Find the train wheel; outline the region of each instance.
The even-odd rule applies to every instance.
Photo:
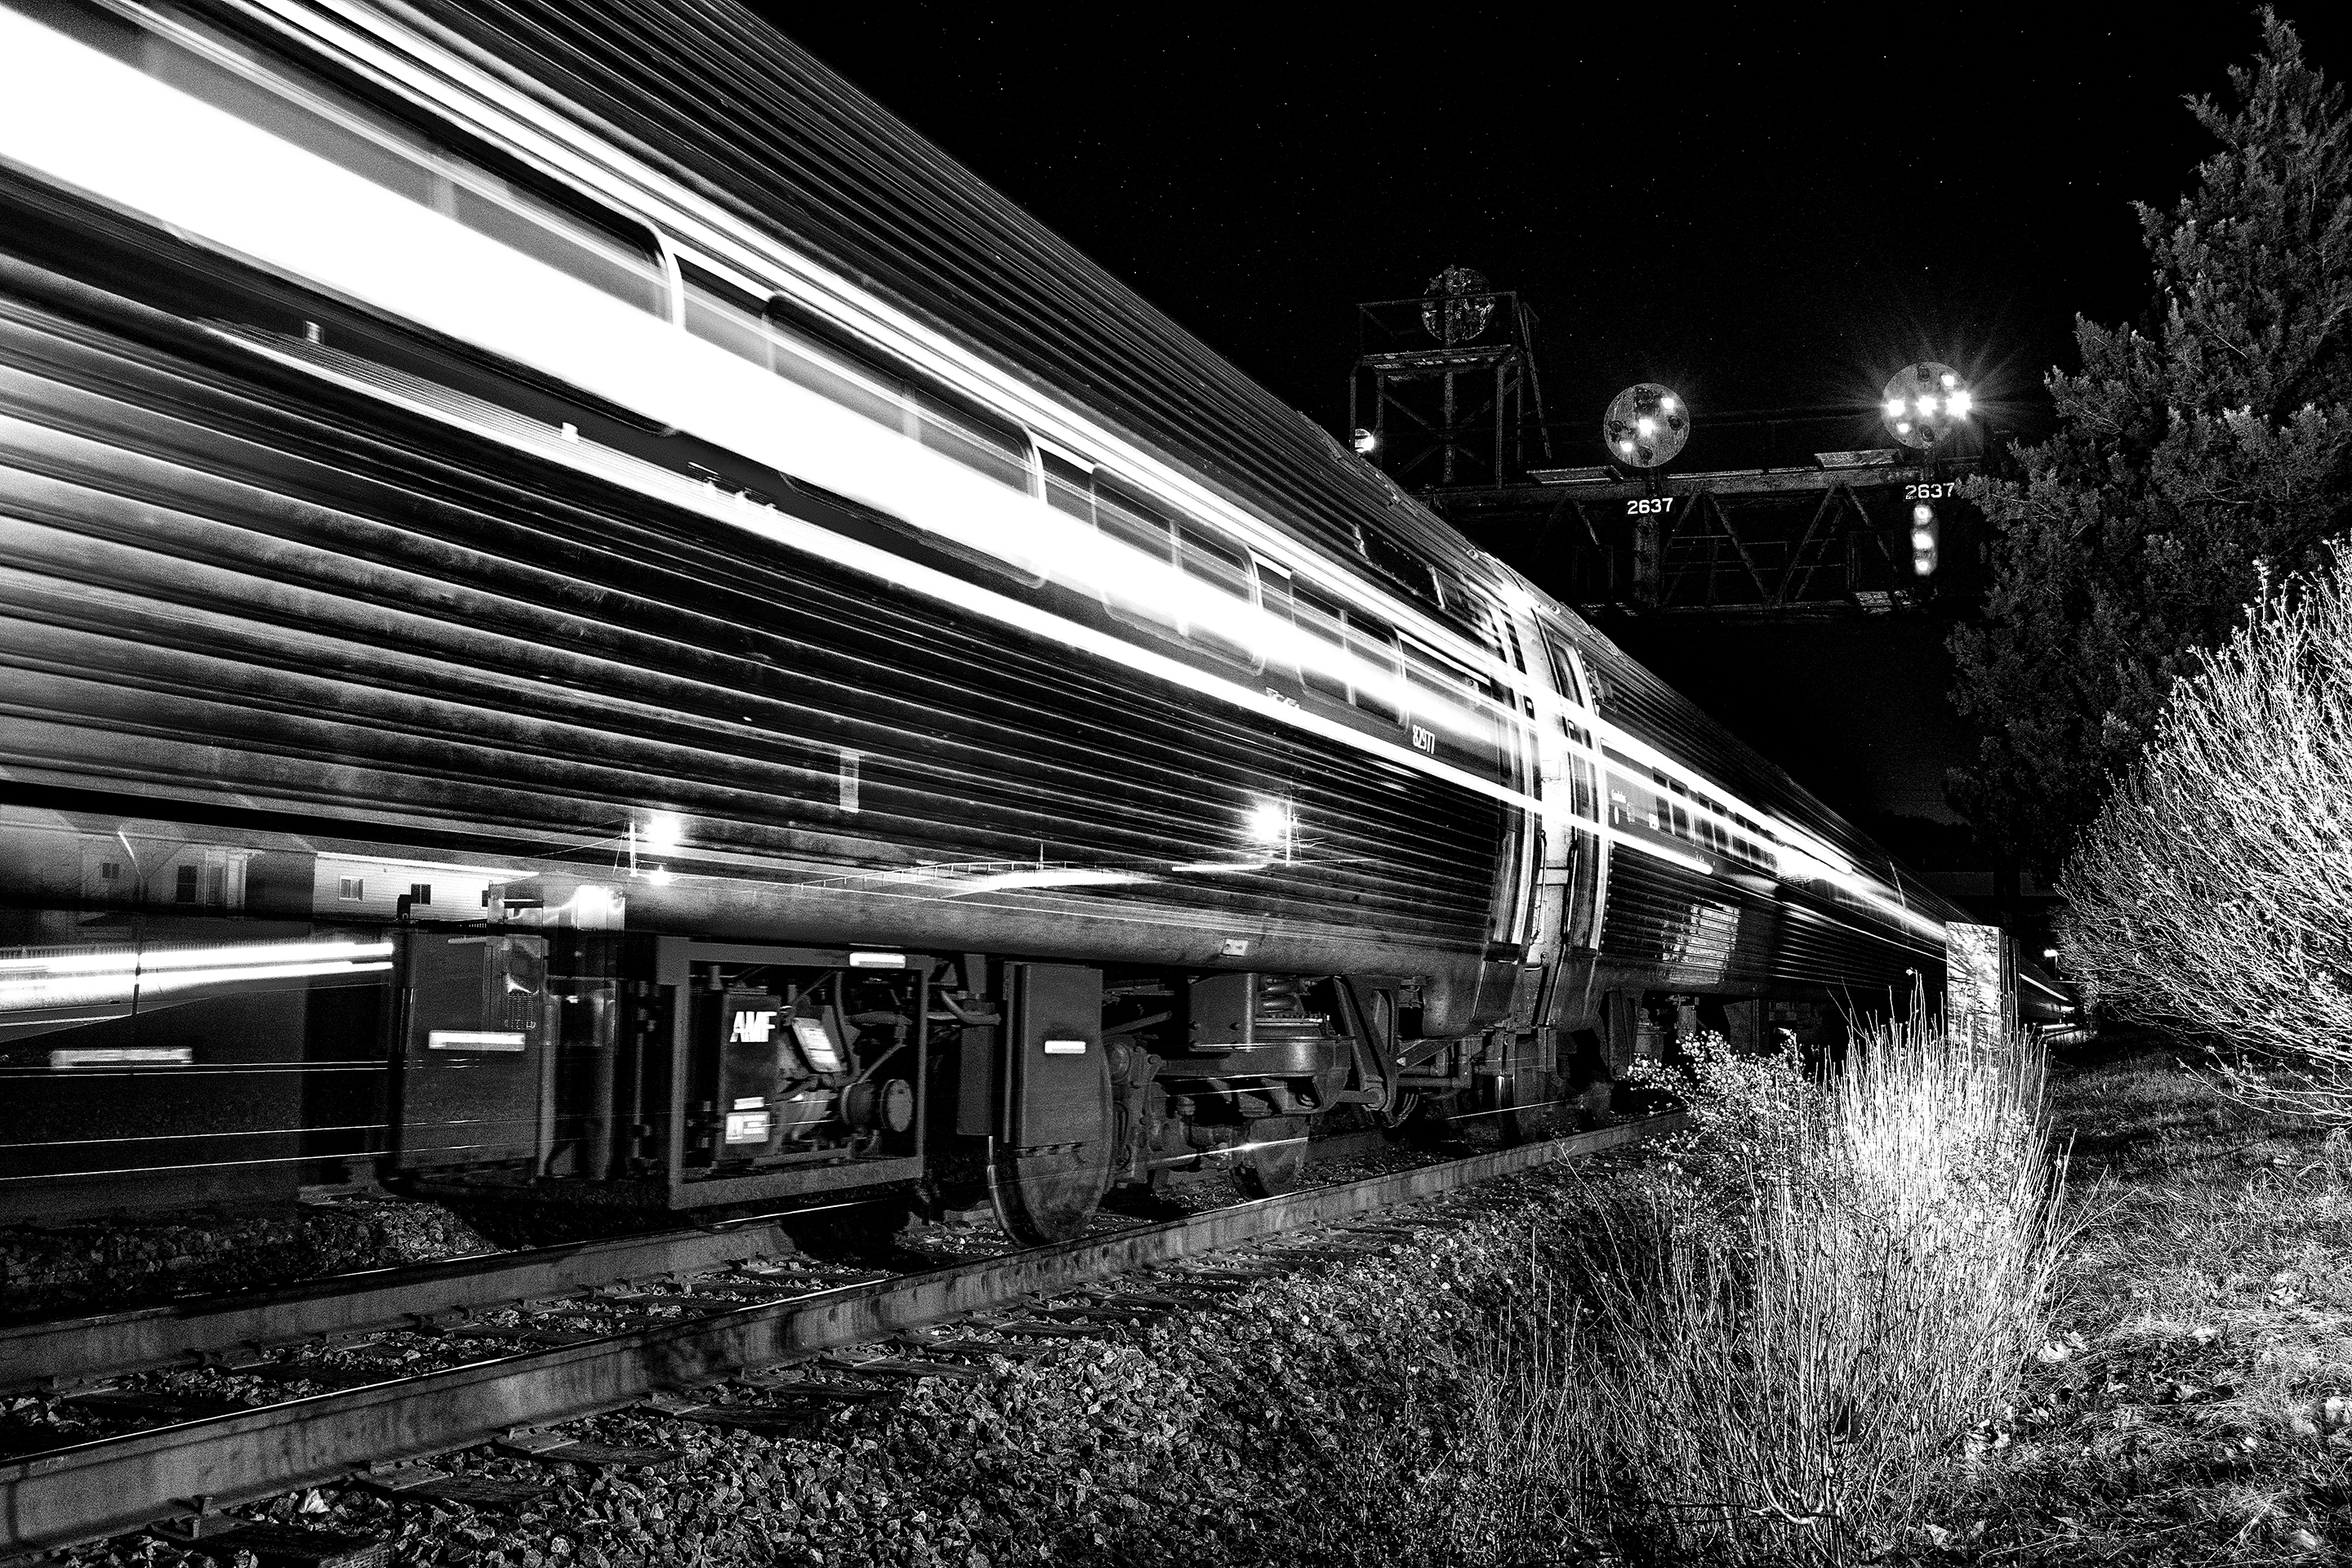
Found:
[[[1307,1162],[1308,1121],[1299,1117],[1277,1117],[1251,1121],[1247,1144],[1234,1155],[1230,1170],[1235,1185],[1246,1198],[1271,1197],[1292,1190],[1299,1184]]]
[[[999,1155],[992,1174],[992,1199],[1000,1225],[1015,1239],[1027,1245],[1043,1245],[1072,1239],[1084,1233],[1108,1185],[1112,1142],[1105,1137],[1080,1144]]]
[[[1567,1122],[1573,1109],[1566,1100],[1566,1079],[1559,1073],[1533,1068],[1518,1068],[1510,1077],[1493,1080],[1498,1103],[1496,1118],[1505,1142],[1513,1145],[1538,1142],[1555,1135]]]

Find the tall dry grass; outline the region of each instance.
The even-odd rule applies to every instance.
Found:
[[[1975,1048],[1916,1022],[1859,1039],[1833,1077],[1815,1079],[1792,1059],[1702,1058],[1691,1095],[1700,1129],[1669,1169],[1593,1194],[1581,1250],[1554,1279],[1569,1306],[1521,1324],[1551,1342],[1498,1350],[1481,1380],[1481,1428],[1493,1452],[1497,1535],[1515,1543],[1506,1561],[1542,1561],[1533,1539],[1608,1540],[1634,1560],[1821,1563],[1848,1562],[1899,1535],[1934,1492],[1965,1471],[1972,1434],[1999,1415],[2027,1355],[2040,1345],[2061,1233],[2056,1161],[2042,1116],[2043,1057],[2029,1039]]]
[[[2219,1061],[2220,1084],[2257,1107],[2306,1111],[2338,1125],[2352,1125],[2352,539],[2336,542],[2328,566],[2263,590],[2235,633],[2171,689],[2147,747],[2120,781],[2063,871],[2059,943],[2065,969],[2114,1016],[2178,1025],[2247,1056]]]

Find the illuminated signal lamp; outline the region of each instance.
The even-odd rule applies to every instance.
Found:
[[[1935,507],[1928,501],[1919,500],[1912,508],[1911,541],[1913,552],[1912,563],[1915,574],[1924,578],[1933,574],[1938,565],[1939,524]]]
[[[1903,446],[1924,451],[1934,447],[1972,416],[1973,394],[1958,371],[1939,362],[1918,362],[1897,372],[1886,384],[1880,401],[1881,417],[1889,434]]]
[[[1662,467],[1680,453],[1689,436],[1691,424],[1687,405],[1671,389],[1658,384],[1641,383],[1621,391],[1607,406],[1602,422],[1602,439],[1612,459],[1622,466],[1644,469]]]
[[[1379,449],[1380,442],[1378,435],[1370,429],[1358,427],[1352,433],[1350,444],[1353,449],[1359,456],[1366,458],[1373,457]]]

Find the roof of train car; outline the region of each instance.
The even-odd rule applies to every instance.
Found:
[[[1352,557],[1359,525],[1399,534],[1460,566],[1511,574],[1220,354],[829,68],[730,0],[611,0],[591,8],[552,0],[408,0],[415,13],[501,63],[554,109],[593,124],[820,260],[1054,395],[1076,401],[1132,439],[1239,501]],[[1602,712],[1884,875],[1886,854],[1794,781],[1643,668],[1570,610],[1559,610],[1588,659],[1604,666]],[[1944,919],[1962,912],[1935,899]]]

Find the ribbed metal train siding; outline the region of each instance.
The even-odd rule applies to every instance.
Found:
[[[854,87],[729,0],[678,6],[628,0],[584,10],[549,0],[426,1],[424,15],[539,88],[549,107],[617,132],[658,165],[677,168],[761,224],[965,340],[1009,368],[1072,397],[1152,448],[1339,552],[1352,553],[1357,526],[1390,531],[1454,561],[1475,555],[1455,535],[1357,466],[1339,459],[1312,425]],[[1603,714],[1883,873],[1888,858],[1816,799],[1563,609],[1582,650],[1611,675]],[[1913,902],[1938,918],[1968,918],[1955,906],[1923,892]]]
[[[1798,893],[1769,899],[1674,865],[1626,853],[1613,859],[1600,956],[1605,967],[1651,975],[1654,988],[1841,988],[1863,1002],[1883,987],[1905,985],[1905,969],[1941,963],[1941,951],[1916,941],[1905,941],[1880,922]]]
[[[1975,918],[1949,900],[1935,893],[1775,764],[1722,728],[1601,635],[1579,621],[1571,621],[1571,635],[1580,656],[1603,682],[1598,709],[1605,719],[1716,780],[1750,804],[1809,831],[1877,878],[1897,877],[1909,907],[1940,921],[1968,921]]]
[[[570,851],[606,866],[632,808],[657,804],[689,815],[698,850],[740,876],[793,879],[920,860],[1033,859],[1143,866],[1234,857],[1250,798],[1289,795],[1316,845],[1311,863],[1234,887],[1164,884],[1100,897],[1144,921],[1219,908],[1433,951],[1477,945],[1494,876],[1497,809],[1422,778],[974,625],[752,539],[562,473],[520,471],[516,458],[307,382],[173,360],[10,300],[0,306],[0,754],[16,776],[122,793],[289,808],[333,832],[403,823],[373,837],[496,834],[509,853]],[[859,812],[838,809],[842,749],[861,752]]]
[[[686,5],[635,0],[582,8],[548,0],[429,1],[423,14],[511,67],[559,114],[587,117],[631,140],[657,165],[677,168],[794,245],[972,343],[1016,373],[1039,379],[1158,451],[1343,553],[1353,554],[1355,524],[1400,530],[1461,560],[1471,552],[1416,508],[1396,508],[1380,479],[1334,451],[1316,427],[1123,284],[799,47],[726,0]]]

